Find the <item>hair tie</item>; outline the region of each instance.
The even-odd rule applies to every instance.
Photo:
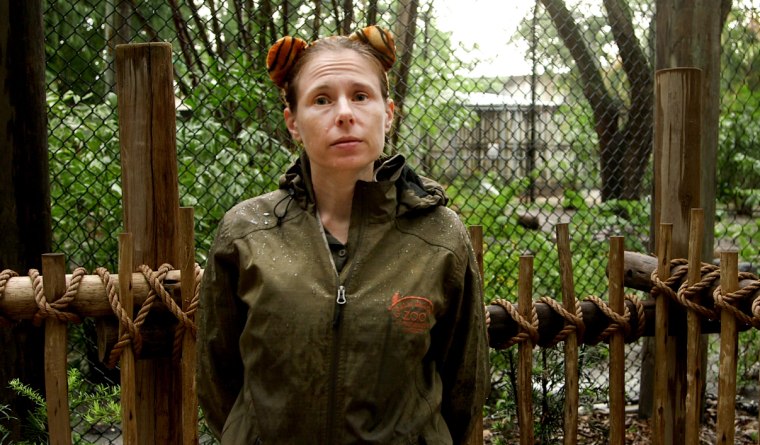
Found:
[[[354,32],[349,38],[353,40],[359,40],[369,45],[377,51],[378,57],[386,72],[390,70],[396,60],[395,47],[395,43],[391,34],[386,30],[373,25]]]
[[[299,56],[308,45],[305,41],[299,38],[289,36],[285,36],[276,41],[269,50],[266,61],[269,75],[273,82],[280,88],[284,88],[285,84],[285,79],[297,60]]]

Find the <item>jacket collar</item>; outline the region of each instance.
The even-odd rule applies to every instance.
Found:
[[[361,207],[366,204],[367,217],[371,220],[382,220],[446,205],[448,200],[442,187],[434,181],[417,175],[406,163],[405,158],[398,154],[390,157],[385,157],[375,161],[374,182],[358,181],[354,195],[355,207]],[[311,171],[308,157],[304,151],[300,157],[286,172],[280,179],[279,188],[287,191],[299,206],[306,211],[316,214],[315,197],[311,179]]]

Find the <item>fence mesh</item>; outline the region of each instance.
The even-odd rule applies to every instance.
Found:
[[[427,0],[337,2],[170,0],[46,0],[44,12],[47,66],[50,160],[55,250],[65,252],[72,266],[116,268],[116,236],[122,229],[117,102],[114,84],[114,47],[121,43],[164,41],[173,43],[177,115],[177,148],[181,205],[195,207],[198,262],[203,265],[220,216],[236,202],[275,188],[279,176],[297,154],[282,122],[282,104],[267,75],[263,58],[271,42],[288,33],[309,40],[376,23],[393,31],[401,54],[390,78],[398,117],[387,150],[405,154],[418,171],[443,183],[464,222],[485,227],[485,286],[488,298],[515,299],[519,253],[535,255],[536,295],[560,296],[554,224],[570,222],[577,295],[604,295],[608,236],[625,235],[626,249],[646,253],[649,249],[653,113],[654,1],[605,2],[582,0],[526,2]],[[717,174],[716,247],[736,247],[747,267],[758,264],[760,189],[760,66],[758,1],[735,1],[722,33],[721,103]],[[87,392],[98,395],[98,384],[117,383],[118,375],[99,364],[94,339],[94,321],[88,319],[72,339],[71,359]],[[487,413],[496,426],[515,420],[510,371],[516,364],[512,351],[493,352],[494,389]],[[583,348],[582,400],[585,407],[606,400],[606,375],[600,371],[607,349]],[[535,352],[540,381],[536,390],[543,407],[558,406],[561,358],[549,349]],[[75,420],[84,442],[110,443],[118,437],[117,423],[92,417],[92,401],[85,401]],[[629,346],[628,397],[634,403],[638,396],[639,345]],[[562,412],[547,412],[543,418],[547,438],[557,434]],[[740,381],[752,381],[752,361],[740,366]],[[757,348],[741,356],[757,361]]]

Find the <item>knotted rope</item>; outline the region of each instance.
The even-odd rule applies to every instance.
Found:
[[[688,268],[684,267],[678,270],[664,282],[658,278],[658,270],[654,270],[651,275],[653,287],[650,293],[654,297],[665,296],[670,298],[690,310],[697,312],[700,316],[712,320],[718,319],[720,311],[724,310],[730,312],[740,323],[760,329],[760,294],[748,305],[749,300],[760,290],[760,281],[753,273],[743,272],[738,272],[738,280],[753,280],[750,284],[741,289],[729,294],[724,293],[720,285],[720,267],[702,262],[700,269],[700,281],[690,286],[685,281],[679,285],[688,272]],[[712,294],[713,308],[699,304],[697,300],[702,293],[717,285]],[[680,258],[671,260],[670,268],[688,265],[688,260]],[[744,303],[749,309],[749,314],[740,308]],[[678,292],[673,290],[678,285]]]
[[[199,304],[200,278],[200,266],[195,263],[193,295],[187,311],[183,311],[173,300],[163,284],[167,273],[174,268],[169,264],[163,264],[155,272],[146,265],[137,267],[146,280],[149,286],[148,296],[141,306],[133,322],[122,306],[117,289],[110,274],[103,268],[99,268],[97,272],[106,287],[112,309],[123,329],[119,339],[110,352],[106,366],[113,367],[117,364],[125,348],[131,344],[137,357],[142,349],[142,338],[140,334],[140,328],[144,323],[150,311],[159,301],[163,303],[180,323],[175,330],[172,354],[176,358],[181,354],[182,340],[184,334],[187,330],[195,339],[197,330],[194,320],[194,316]]]
[[[502,299],[497,299],[492,302],[496,305],[503,307],[512,318],[519,325],[519,332],[513,337],[500,346],[499,349],[506,349],[515,344],[524,342],[530,339],[533,345],[537,344],[539,340],[538,323],[538,318],[535,305],[532,306],[531,315],[531,320],[529,321],[519,313],[516,307],[509,301]]]
[[[73,271],[72,277],[66,291],[62,297],[52,303],[48,303],[44,294],[42,277],[36,269],[30,269],[29,276],[32,281],[32,285],[38,309],[33,318],[34,325],[39,326],[47,317],[53,317],[61,321],[76,323],[80,323],[82,320],[80,316],[71,312],[65,312],[68,306],[76,297],[77,292],[82,279],[86,272],[83,268],[78,268]]]
[[[183,334],[188,331],[195,339],[197,335],[197,328],[194,322],[194,317],[199,305],[201,267],[197,264],[194,265],[194,276],[193,295],[185,312],[176,304],[163,284],[165,277],[172,268],[170,264],[164,264],[155,272],[145,265],[141,265],[138,269],[145,278],[149,286],[148,295],[134,320],[122,305],[115,279],[105,268],[99,267],[95,271],[103,284],[112,310],[118,321],[122,331],[105,364],[112,369],[118,362],[125,347],[132,346],[136,356],[140,354],[143,344],[140,330],[152,307],[160,302],[164,304],[178,321],[173,344],[173,353],[176,358],[181,352]],[[31,281],[32,290],[38,309],[33,316],[33,323],[38,326],[49,316],[65,322],[79,323],[83,320],[79,315],[67,310],[76,297],[82,280],[86,274],[85,268],[74,269],[65,292],[58,300],[50,303],[44,295],[43,278],[37,269],[29,269],[28,276]],[[19,277],[19,274],[11,270],[1,270],[0,275],[0,301],[4,298],[7,284],[11,278]],[[12,326],[13,321],[0,312],[0,326]]]

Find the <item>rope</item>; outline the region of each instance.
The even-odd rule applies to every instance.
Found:
[[[760,329],[760,293],[749,306],[751,315],[747,315],[740,307],[742,303],[749,300],[756,292],[760,291],[760,281],[752,274],[742,271],[739,275],[739,281],[744,280],[756,280],[746,286],[732,293],[724,293],[722,287],[718,286],[713,292],[713,296],[716,306],[731,313],[737,320],[740,323]]]
[[[695,312],[701,316],[710,320],[715,320],[718,316],[718,312],[714,308],[709,308],[698,303],[698,297],[705,291],[713,287],[720,279],[720,271],[718,267],[710,264],[702,263],[700,270],[701,280],[691,285],[686,280],[681,284],[677,293],[677,301],[684,307]]]
[[[0,301],[4,298],[5,289],[8,282],[12,277],[17,277],[18,273],[9,269],[5,269],[0,272]],[[0,311],[0,327],[11,327],[14,323],[8,318],[6,318]]]
[[[163,282],[168,271],[172,270],[172,266],[168,264],[164,264],[156,271],[152,271],[147,265],[142,265],[138,268],[148,282],[151,288],[151,293],[155,293],[179,322],[179,326],[175,329],[173,347],[173,356],[178,358],[181,353],[182,339],[185,329],[189,329],[192,335],[195,337],[197,329],[193,322],[181,308],[177,305],[163,286]]]
[[[690,286],[685,282],[679,284],[677,293],[672,288],[682,281],[688,272],[688,268],[682,268],[664,282],[659,280],[657,268],[652,272],[651,276],[653,287],[650,292],[653,297],[662,296],[669,297],[689,310],[693,310],[703,317],[712,320],[718,319],[721,311],[725,310],[735,317],[739,323],[760,329],[760,280],[753,274],[746,272],[739,272],[737,280],[752,280],[750,284],[730,294],[725,294],[720,285],[720,267],[702,262],[700,269],[700,280]],[[712,294],[713,308],[707,307],[696,302],[700,296],[712,287],[716,287]],[[673,259],[670,264],[671,268],[688,264],[687,259]],[[759,293],[749,305],[749,314],[740,307],[747,304],[755,293]]]
[[[33,315],[33,322],[35,326],[39,326],[47,317],[53,317],[61,321],[75,323],[81,323],[82,320],[80,316],[74,313],[65,311],[70,303],[74,301],[81,281],[86,272],[83,268],[77,268],[73,273],[72,278],[63,296],[52,303],[48,303],[44,293],[43,282],[43,278],[36,269],[30,269],[28,274],[31,280],[36,302],[39,310]]]
[[[122,307],[118,290],[114,282],[115,280],[105,268],[100,267],[96,269],[96,273],[100,278],[105,287],[107,295],[113,312],[117,318],[120,325],[123,329],[121,334],[111,350],[105,365],[109,368],[115,367],[119,360],[123,350],[131,344],[135,355],[139,357],[142,347],[142,338],[138,328],[132,321],[126,310]]]
[[[732,293],[726,294],[719,285],[720,267],[704,263],[700,267],[701,280],[689,286],[684,281],[689,268],[681,268],[664,281],[659,279],[657,270],[652,271],[651,278],[653,285],[649,295],[653,297],[665,296],[708,319],[716,319],[722,310],[728,311],[742,324],[760,329],[760,281],[754,274],[739,272],[739,280],[752,280],[750,284]],[[122,306],[113,277],[102,267],[95,270],[104,285],[113,312],[119,321],[123,331],[110,353],[106,366],[112,367],[116,365],[124,348],[131,344],[137,356],[143,347],[140,329],[152,307],[160,299],[178,321],[173,344],[173,353],[176,358],[181,352],[182,339],[186,332],[197,339],[197,327],[193,321],[199,305],[201,267],[196,263],[194,267],[193,296],[185,312],[176,304],[162,283],[172,265],[164,264],[155,272],[143,264],[138,269],[149,284],[149,293],[133,321]],[[547,305],[565,321],[563,328],[550,342],[551,347],[564,340],[574,331],[580,340],[592,345],[605,340],[613,333],[622,330],[627,338],[632,341],[641,337],[645,329],[644,306],[635,295],[625,295],[626,300],[634,305],[637,315],[637,331],[631,339],[631,312],[626,304],[624,315],[616,314],[600,297],[590,296],[584,300],[594,304],[611,322],[596,339],[584,339],[586,328],[584,323],[580,304],[577,300],[575,313],[566,310],[559,302],[548,297],[541,297],[538,301]],[[28,273],[38,309],[33,318],[38,326],[46,317],[54,317],[59,320],[76,323],[81,322],[81,317],[66,310],[75,299],[81,282],[86,272],[83,268],[76,268],[73,273],[65,294],[53,303],[48,303],[44,294],[42,278],[37,270],[31,268]],[[534,346],[540,341],[536,303],[533,303],[530,320],[522,316],[511,302],[498,298],[493,304],[503,307],[519,327],[519,333],[499,346],[503,349],[530,340]],[[10,279],[19,275],[11,270],[2,270],[0,274],[0,301],[4,298],[6,287]],[[697,302],[701,294],[714,286],[712,307],[703,306]],[[670,263],[670,269],[689,264],[686,259],[673,259]],[[0,326],[10,326],[14,322],[0,313]]]
[[[565,309],[559,302],[549,297],[544,296],[538,300],[548,305],[553,310],[560,315],[565,321],[563,329],[551,340],[548,346],[552,347],[562,341],[566,340],[570,333],[575,332],[578,340],[580,343],[582,341],[585,330],[580,302],[575,301],[575,312],[574,314]]]
[[[538,318],[535,304],[532,305],[531,316],[531,321],[526,320],[518,311],[516,307],[509,301],[502,299],[495,299],[493,303],[504,308],[520,328],[518,334],[508,340],[502,345],[498,349],[506,349],[517,343],[521,343],[531,339],[531,345],[536,345],[539,339],[538,326]]]
[[[125,348],[131,344],[137,357],[142,349],[142,338],[140,334],[140,328],[145,321],[152,307],[160,300],[178,320],[179,325],[175,330],[175,334],[172,353],[175,358],[181,354],[182,338],[187,330],[195,339],[197,335],[197,328],[194,322],[194,315],[199,305],[201,267],[195,263],[194,272],[194,279],[193,296],[186,312],[181,309],[173,300],[163,284],[165,278],[169,271],[173,269],[171,265],[163,264],[155,272],[146,265],[142,265],[137,268],[145,278],[149,286],[148,296],[141,306],[133,322],[121,304],[118,291],[114,284],[114,280],[105,268],[98,268],[97,272],[104,284],[114,313],[124,329],[118,340],[111,350],[105,366],[112,367],[116,366]]]
[[[595,305],[611,322],[609,324],[596,338],[589,341],[588,344],[594,345],[609,338],[613,334],[621,330],[627,338],[630,334],[631,329],[630,324],[630,309],[624,304],[624,314],[621,315],[612,310],[601,298],[592,295],[585,298],[585,301],[589,301]]]

